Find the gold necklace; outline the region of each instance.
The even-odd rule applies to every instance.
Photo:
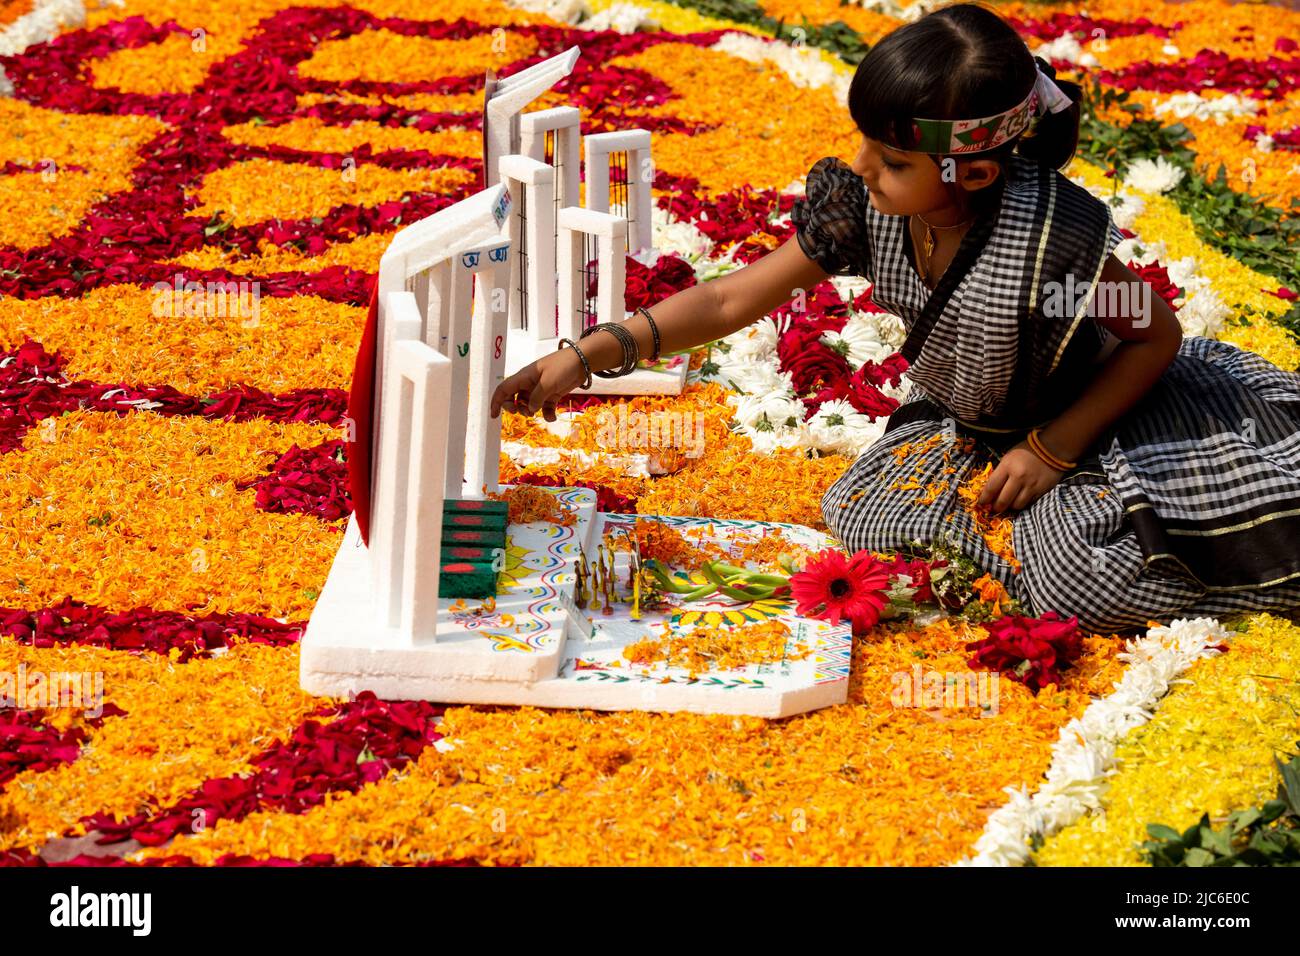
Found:
[[[934,229],[955,229],[969,224],[974,221],[975,216],[964,222],[950,226],[934,226],[930,224],[919,214],[913,214],[927,227],[922,243],[925,255],[924,280],[928,283],[931,278],[929,271],[931,258],[936,242]]]

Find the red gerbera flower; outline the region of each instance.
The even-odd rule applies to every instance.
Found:
[[[825,549],[810,558],[802,571],[791,576],[791,591],[798,614],[820,618],[838,625],[842,619],[851,620],[854,634],[864,633],[877,623],[886,600],[885,594],[889,581],[889,568],[867,551],[859,551],[851,557],[836,549]]]

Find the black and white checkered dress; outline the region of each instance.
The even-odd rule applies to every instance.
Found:
[[[1177,356],[1155,385],[1121,420],[1105,430],[1073,470],[1013,519],[1012,548],[1020,570],[989,548],[957,496],[958,483],[1067,408],[1091,379],[1117,340],[1088,313],[1087,305],[1106,259],[1123,237],[1104,203],[1057,171],[1012,156],[995,211],[977,219],[932,293],[911,265],[907,217],[883,215],[870,206],[864,181],[837,157],[824,157],[813,166],[792,215],[801,247],[831,274],[860,275],[873,282],[872,301],[901,317],[909,334],[903,347],[913,387],[882,435],[826,492],[821,505],[828,525],[848,549],[895,550],[947,536],[1037,616],[1052,609],[1098,634],[1141,630],[1148,620],[1300,608],[1300,376],[1223,341],[1186,336]],[[940,433],[975,439],[973,452],[946,438],[934,453],[897,459],[895,448]],[[1046,305],[1049,282],[1088,290],[1065,311]],[[915,503],[927,490],[933,501]]]

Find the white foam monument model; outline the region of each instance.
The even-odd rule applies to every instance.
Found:
[[[736,543],[779,531],[791,544],[816,549],[835,545],[825,534],[799,525],[599,513],[594,492],[583,488],[544,488],[574,520],[504,524],[503,546],[493,550],[494,594],[481,600],[438,596],[445,579],[462,571],[443,523],[459,508],[499,492],[500,419],[490,418],[489,397],[506,372],[505,353],[511,282],[519,266],[508,183],[514,173],[546,179],[526,155],[498,155],[502,181],[399,232],[381,260],[378,280],[368,543],[353,514],[301,642],[301,685],[310,692],[338,696],[369,690],[385,699],[423,699],[443,702],[730,713],[780,717],[846,700],[851,646],[849,627],[797,616],[788,601],[739,602],[720,595],[688,603],[671,596],[656,608],[634,609],[631,583],[611,608],[578,608],[579,563],[612,560],[614,583],[629,579],[634,553],[604,548],[614,534],[631,541],[635,519],[660,521],[691,537],[710,528],[712,542],[734,554]],[[789,627],[788,654],[779,661],[699,674],[662,662],[643,666],[624,658],[623,649],[633,642],[690,634],[695,623],[744,623],[778,618]]]
[[[510,282],[507,358],[507,375],[556,349],[562,337],[577,341],[583,329],[600,322],[625,320],[625,254],[643,259],[652,256],[653,168],[650,131],[642,129],[620,130],[582,136],[580,110],[571,106],[522,113],[523,108],[571,73],[581,51],[576,47],[501,80],[488,73],[484,89],[483,128],[485,187],[505,182],[515,200],[509,231],[516,254]],[[684,356],[662,356],[660,362],[614,379],[596,377],[586,394],[679,394],[689,372]],[[584,171],[586,188],[580,204],[579,178]],[[587,295],[593,282],[597,287],[594,295]]]

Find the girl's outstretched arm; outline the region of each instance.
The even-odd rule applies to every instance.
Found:
[[[801,290],[810,289],[825,279],[829,273],[805,254],[793,235],[779,247],[755,261],[720,278],[684,289],[649,307],[659,332],[661,353],[686,350],[722,338],[754,322],[794,297]],[[555,403],[584,382],[584,369],[573,349],[563,348],[534,362],[503,381],[494,392],[489,410],[494,418],[503,409],[530,415],[542,410],[547,421],[555,421]],[[617,367],[621,362],[621,346],[613,334],[593,334],[579,344],[594,373]],[[643,356],[652,355],[653,337],[648,320],[639,311],[624,323],[635,339]]]
[[[1094,320],[1121,339],[1088,386],[1065,411],[1041,430],[1039,437],[1050,454],[1067,461],[1077,461],[1106,429],[1132,407],[1151,389],[1177,355],[1182,339],[1182,329],[1175,312],[1138,277],[1112,254],[1104,264],[1094,302]],[[987,481],[976,505],[989,505],[992,512],[1024,509],[1053,485],[1064,475],[1045,464],[1024,441],[1008,450]],[[1107,308],[1116,303],[1129,303],[1127,308]]]

